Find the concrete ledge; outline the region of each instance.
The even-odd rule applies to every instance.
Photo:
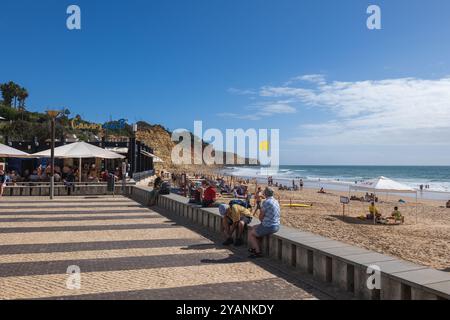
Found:
[[[302,272],[313,275],[316,280],[328,283],[342,290],[353,294],[355,298],[376,300],[381,299],[397,300],[450,299],[450,274],[401,260],[397,258],[381,254],[290,227],[282,226],[277,234],[263,239],[263,252],[268,256]],[[157,205],[217,233],[221,231],[221,217],[216,208],[201,208],[189,205],[187,198],[173,194],[158,197]],[[148,203],[150,190],[135,186],[130,188],[130,197],[144,205]],[[368,267],[377,266],[380,270],[379,274],[368,274]],[[374,278],[377,283],[374,289],[370,289],[367,283]],[[258,224],[257,219],[253,219],[251,226]]]

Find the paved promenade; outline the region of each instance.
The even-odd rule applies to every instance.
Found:
[[[323,299],[329,297],[309,285],[283,276],[278,270],[264,264],[264,259],[257,262],[249,261],[245,250],[228,249],[219,245],[217,240],[200,234],[197,230],[170,218],[166,213],[160,214],[124,197],[62,197],[52,202],[46,198],[14,197],[0,198],[0,299],[167,299]],[[80,289],[66,286],[70,276],[67,272],[68,266],[78,266],[81,272]]]

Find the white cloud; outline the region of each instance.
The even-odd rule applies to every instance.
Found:
[[[230,117],[238,119],[249,120],[255,121],[267,117],[283,114],[293,114],[297,112],[296,108],[293,107],[288,104],[287,101],[278,101],[274,102],[255,104],[245,108],[243,113],[221,113],[217,115],[224,117]]]
[[[263,116],[271,116],[277,114],[291,114],[296,113],[296,109],[288,104],[281,101],[277,102],[260,105],[254,107],[258,110],[257,113]]]
[[[291,143],[312,144],[398,144],[406,145],[423,144],[449,144],[450,128],[450,77],[433,80],[414,78],[408,78],[346,82],[337,81],[328,83],[318,75],[309,75],[296,78],[316,84],[311,88],[286,85],[278,87],[268,86],[260,88],[260,96],[265,99],[289,99],[307,107],[320,109],[329,112],[333,120],[322,122],[304,124],[300,127],[307,133],[299,137],[291,140]]]
[[[234,88],[230,88],[227,90],[230,94],[239,95],[256,95],[257,93],[256,91],[248,89],[240,89]]]
[[[233,118],[237,119],[246,120],[250,120],[254,121],[262,119],[261,118],[261,116],[254,114],[250,114],[226,113],[219,113],[218,116],[225,117]]]
[[[320,85],[322,85],[326,83],[325,76],[321,74],[312,74],[308,75],[305,75],[299,76],[292,78],[284,84],[287,86],[300,81],[308,82]]]

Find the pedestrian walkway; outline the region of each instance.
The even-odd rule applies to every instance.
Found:
[[[244,251],[225,248],[210,239],[179,223],[124,197],[61,197],[52,202],[46,198],[9,197],[0,199],[0,299],[216,299],[308,299],[327,298],[323,294],[308,285],[284,278],[271,269],[248,260]],[[79,285],[71,280],[74,276],[67,273],[70,266],[76,266],[81,272]]]

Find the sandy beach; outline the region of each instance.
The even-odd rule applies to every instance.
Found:
[[[450,209],[445,208],[445,201],[419,199],[416,206],[415,199],[393,194],[389,195],[379,195],[379,202],[375,205],[384,217],[390,216],[395,206],[398,206],[401,212],[405,217],[405,224],[389,226],[379,224],[375,225],[371,221],[361,220],[356,217],[368,214],[369,202],[352,201],[346,206],[344,219],[342,205],[339,200],[341,196],[349,196],[348,192],[328,190],[326,194],[319,194],[317,189],[304,188],[298,191],[280,191],[275,187],[276,198],[283,204],[294,203],[313,205],[305,208],[282,208],[282,224],[320,235],[385,254],[395,256],[409,261],[445,271],[450,272]],[[195,172],[211,178],[218,175],[216,170],[201,168]],[[250,180],[248,184],[250,193],[255,193],[255,180]],[[352,192],[351,195],[362,197],[365,193]],[[247,180],[243,178],[234,177],[233,181]],[[219,199],[220,202],[227,202],[229,199]],[[405,200],[407,203],[399,203],[400,199]],[[259,185],[265,187],[264,183]]]
[[[389,216],[392,212],[394,207],[398,206],[406,220],[404,225],[389,226],[381,225],[375,225],[368,221],[362,221],[356,217],[367,214],[369,203],[356,201],[351,201],[346,208],[345,219],[343,215],[343,209],[340,203],[340,195],[348,196],[348,193],[338,192],[332,192],[325,194],[318,194],[316,190],[305,189],[296,192],[290,191],[276,191],[276,196],[283,203],[289,203],[290,199],[295,203],[313,204],[311,208],[282,208],[282,224],[294,227],[324,236],[385,254],[392,255],[413,262],[450,272],[450,210],[444,207],[442,201],[421,200],[416,207],[414,199],[402,198],[408,202],[402,205],[397,201],[401,198],[392,195],[387,198],[381,197],[377,207],[384,216]],[[351,193],[359,196],[363,194]]]

